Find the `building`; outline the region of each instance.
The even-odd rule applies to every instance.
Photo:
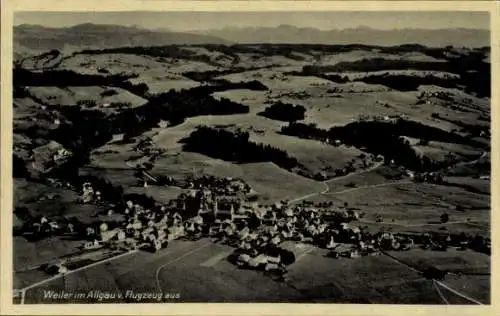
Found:
[[[213,205],[213,211],[215,219],[228,219],[232,221],[234,218],[236,211],[240,209],[241,205],[240,201],[237,199],[225,197],[220,198],[215,198]]]

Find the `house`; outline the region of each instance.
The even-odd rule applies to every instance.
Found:
[[[103,246],[100,241],[96,240],[93,241],[87,242],[86,242],[83,247],[87,250],[95,249],[103,247]]]
[[[267,256],[263,254],[260,254],[254,258],[250,258],[249,262],[248,260],[248,264],[251,268],[252,267],[256,268],[263,265],[265,266],[268,262],[268,256]]]
[[[121,134],[116,134],[112,135],[112,142],[119,142],[124,140],[124,135],[123,133]]]
[[[90,183],[89,184],[88,182],[83,184],[83,188],[82,201],[84,203],[88,203],[92,201],[94,196],[94,191]]]
[[[100,232],[104,232],[108,230],[108,224],[104,222],[105,223],[103,223],[99,226],[100,230]]]
[[[328,249],[332,249],[336,247],[337,245],[334,240],[334,237],[332,236],[330,236],[329,241],[326,245],[327,250]]]
[[[114,230],[110,230],[102,231],[101,234],[101,240],[104,242],[108,241],[115,237],[118,233],[118,229],[112,229]]]
[[[64,274],[68,272],[68,270],[62,263],[58,263],[50,266],[46,269],[46,272],[50,274]]]
[[[116,236],[118,237],[116,238],[120,241],[125,241],[126,237],[126,235],[124,231],[120,229],[119,229]]]
[[[221,199],[215,199],[213,207],[213,210],[215,218],[220,219],[228,219],[232,221],[234,218],[235,213],[235,209],[239,209],[241,207],[239,206],[237,201],[231,199],[227,199],[223,198]]]
[[[359,258],[361,256],[358,250],[354,249],[352,249],[344,254],[347,256],[345,257],[353,259],[355,258]]]

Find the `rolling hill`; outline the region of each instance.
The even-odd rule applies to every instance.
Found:
[[[224,44],[229,42],[213,36],[208,35],[163,31],[154,31],[132,27],[112,25],[102,25],[86,23],[66,28],[50,28],[37,25],[32,25],[24,24],[14,27],[14,49],[15,53],[24,56],[29,54],[52,50],[58,50],[66,52],[76,51],[86,49],[99,49],[129,46],[155,46],[181,44]]]

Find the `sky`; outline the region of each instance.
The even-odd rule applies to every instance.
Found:
[[[113,24],[151,29],[169,29],[175,31],[199,31],[229,27],[274,27],[283,24],[287,24],[299,27],[311,27],[324,30],[354,28],[361,26],[365,26],[377,29],[391,29],[414,28],[428,29],[455,28],[489,29],[489,12],[435,12],[410,11],[402,12],[305,12],[136,12],[16,12],[14,16],[14,25],[25,24],[33,24],[51,27],[66,27],[84,23],[105,24]]]

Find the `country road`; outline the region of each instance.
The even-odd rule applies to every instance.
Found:
[[[382,165],[383,165],[383,162],[378,162],[370,168],[351,173],[349,174],[324,181],[320,182],[324,185],[325,189],[319,192],[315,192],[287,201],[290,203],[296,203],[306,199],[320,195],[328,194],[328,193],[330,189],[328,185],[330,183],[342,180],[347,178],[366,173],[370,172],[376,169]]]
[[[394,185],[403,184],[409,184],[414,183],[411,181],[392,181],[394,182],[383,183],[381,184],[369,185],[353,188],[347,189],[340,191],[331,192],[325,194],[332,195],[341,194],[363,190],[376,188]]]
[[[437,226],[441,226],[447,224],[470,224],[475,222],[473,221],[469,221],[465,220],[459,221],[451,221],[444,223],[428,223],[408,224],[403,223],[387,222],[379,222],[368,220],[362,218],[358,220],[360,223],[373,224],[389,225],[394,226],[411,227],[432,226],[436,225]]]
[[[26,292],[29,290],[37,287],[52,281],[62,278],[75,273],[79,271],[85,270],[95,266],[104,264],[104,263],[112,261],[138,252],[139,250],[135,249],[130,251],[96,262],[73,270],[71,270],[66,273],[61,273],[49,278],[32,284],[21,289],[20,288],[21,296],[21,300],[20,305],[24,304],[25,300]]]
[[[484,304],[477,300],[469,296],[454,289],[442,282],[437,280],[431,280],[434,284],[436,291],[440,297],[445,303],[449,304],[447,300],[446,300],[437,286],[440,286],[453,293],[456,295],[461,297],[475,304],[480,305],[484,305]],[[382,254],[389,258],[392,261],[401,265],[405,266],[409,269],[414,271],[418,273],[422,273],[424,272],[420,270],[397,258],[390,254],[385,251],[382,251]]]
[[[160,271],[167,266],[168,266],[179,261],[184,258],[189,256],[196,252],[197,252],[211,245],[211,243],[206,243],[180,256],[179,256],[173,260],[169,261],[157,268],[156,272],[155,273],[155,280],[156,286],[159,292],[163,292],[163,289],[160,282]]]

